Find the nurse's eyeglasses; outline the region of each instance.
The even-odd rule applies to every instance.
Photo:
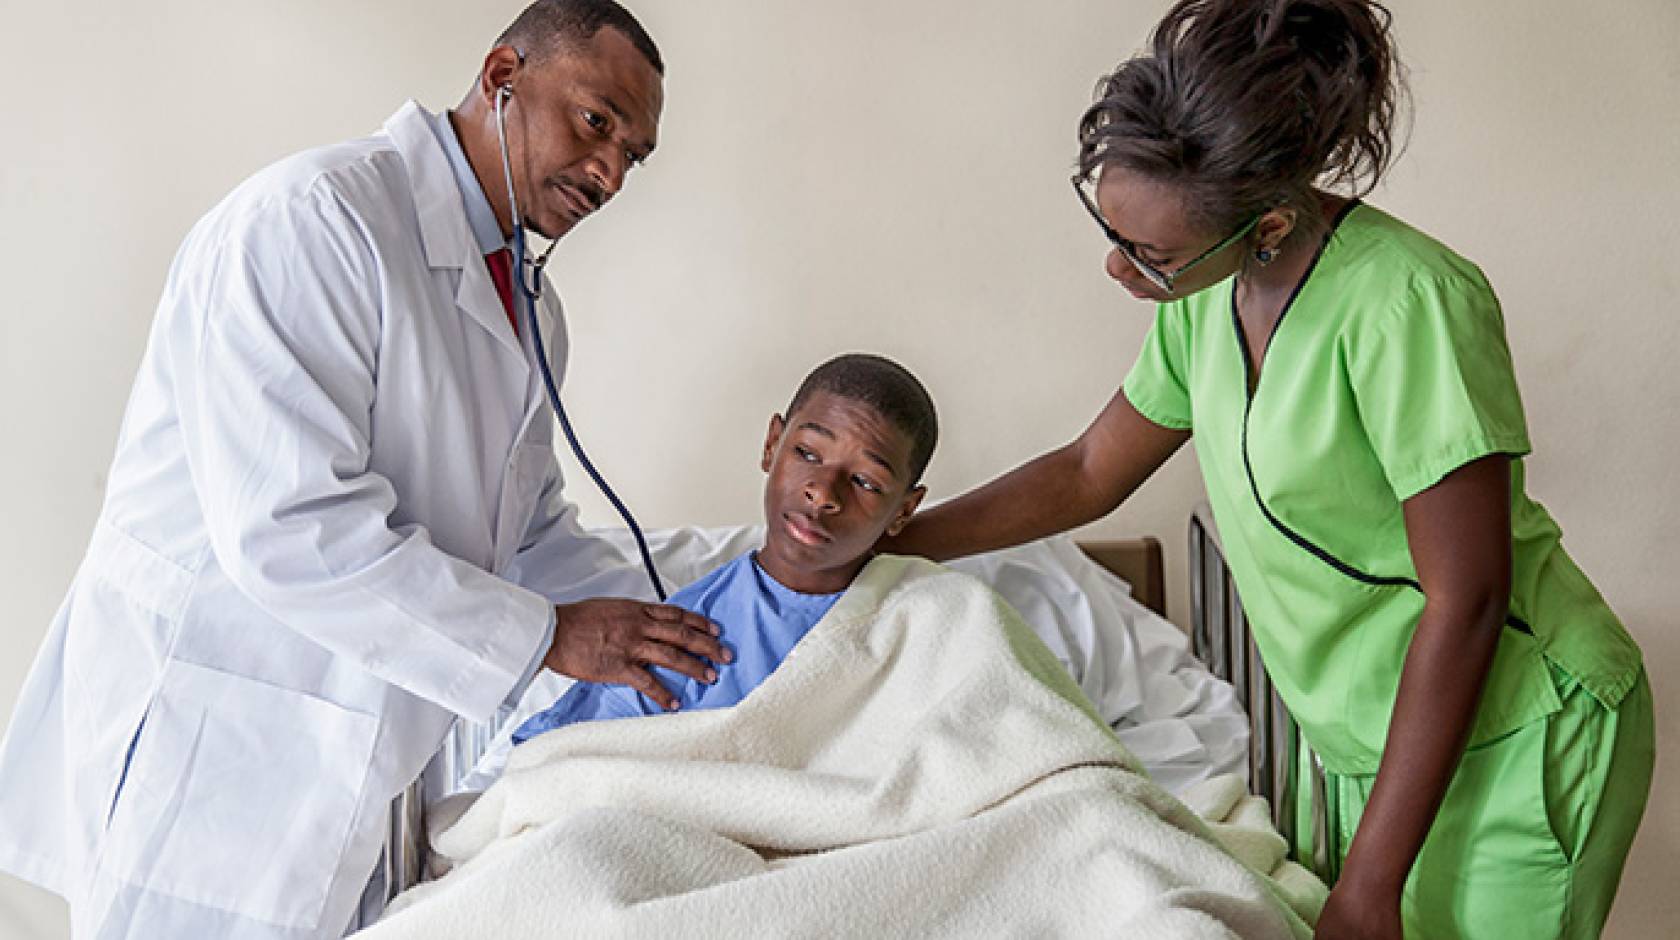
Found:
[[[1264,214],[1259,214],[1213,246],[1171,272],[1163,271],[1140,257],[1136,245],[1118,234],[1105,220],[1097,206],[1091,189],[1095,184],[1084,175],[1075,173],[1072,178],[1072,185],[1084,206],[1122,256],[1140,273],[1154,285],[1169,294],[1173,293],[1175,284],[1185,273],[1248,234],[1258,225]]]

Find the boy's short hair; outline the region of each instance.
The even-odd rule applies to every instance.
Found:
[[[891,360],[874,354],[848,353],[834,358],[817,367],[804,379],[787,408],[786,417],[790,422],[798,408],[815,392],[825,392],[869,406],[891,422],[912,439],[911,468],[912,486],[919,481],[929,462],[937,442],[938,424],[933,400],[923,385],[906,368]]]

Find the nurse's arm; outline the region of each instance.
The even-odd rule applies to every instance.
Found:
[[[1319,927],[1320,936],[1340,936],[1339,929],[1373,916],[1387,917],[1397,931],[1401,891],[1464,751],[1508,610],[1511,576],[1511,534],[1509,510],[1509,457],[1495,454],[1469,463],[1403,504],[1410,551],[1427,601],[1404,662],[1387,740],[1373,789],[1338,882]]]
[[[1190,438],[1190,431],[1161,427],[1142,416],[1118,391],[1089,427],[1073,442],[1043,455],[973,491],[916,514],[899,535],[880,541],[879,550],[943,560],[1020,544],[1091,522],[1112,512]]]

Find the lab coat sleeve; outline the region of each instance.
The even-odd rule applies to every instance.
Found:
[[[487,720],[525,674],[554,615],[548,601],[439,549],[423,526],[390,524],[398,498],[391,481],[370,469],[372,414],[381,319],[380,272],[369,227],[330,190],[319,186],[196,229],[186,248],[200,264],[191,277],[173,277],[164,297],[177,319],[176,368],[182,434],[213,550],[232,582],[276,619],[399,687],[472,720]]]

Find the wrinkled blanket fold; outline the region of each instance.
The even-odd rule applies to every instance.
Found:
[[[922,561],[881,555],[764,684],[734,708],[570,726],[516,748],[502,777],[433,842],[453,870],[402,895],[366,938],[865,936],[1307,937],[1281,889],[1216,845],[1208,825],[1146,778],[1061,667],[1017,615],[977,580]]]

